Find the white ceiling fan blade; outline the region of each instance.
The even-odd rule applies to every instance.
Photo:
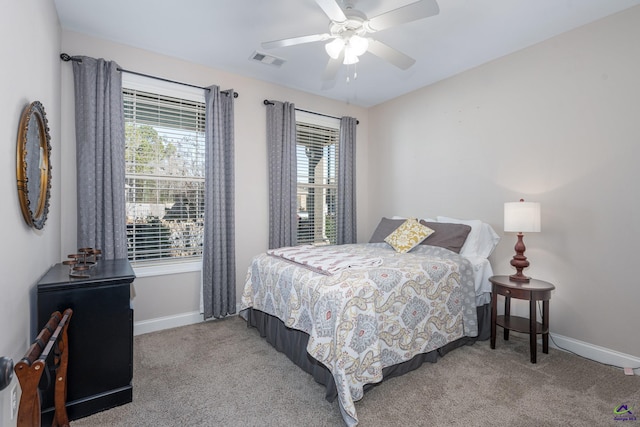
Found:
[[[347,18],[343,11],[335,0],[315,0],[316,2],[322,9],[329,18],[330,20],[338,22],[343,22],[347,20]]]
[[[436,15],[439,13],[439,7],[436,0],[421,0],[382,14],[368,20],[368,28],[373,31],[378,31],[413,21]]]
[[[296,37],[266,42],[262,42],[261,45],[264,49],[268,49],[280,47],[286,47],[301,44],[327,40],[332,37],[326,33],[318,34]]]
[[[335,84],[336,76],[343,62],[344,58],[344,49],[336,59],[330,58],[325,69],[323,73],[322,79],[323,81],[322,86],[322,90],[325,90],[333,88]]]
[[[400,69],[405,70],[411,67],[415,63],[415,59],[414,59],[399,51],[379,41],[373,39],[369,39],[369,44],[368,51],[374,55],[391,63]]]

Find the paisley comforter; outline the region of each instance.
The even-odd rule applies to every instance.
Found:
[[[380,266],[367,269],[344,269],[330,275],[320,274],[302,265],[278,257],[262,254],[254,258],[247,274],[240,310],[252,307],[278,318],[288,327],[303,331],[309,335],[307,352],[330,370],[335,380],[342,415],[347,425],[352,426],[358,423],[354,402],[362,398],[364,384],[381,382],[383,368],[408,360],[420,353],[428,352],[464,336],[476,336],[478,332],[473,271],[469,261],[450,251],[436,247],[422,245],[405,254],[397,253],[386,243],[331,246],[332,252],[338,248],[349,256],[355,255],[383,259]]]

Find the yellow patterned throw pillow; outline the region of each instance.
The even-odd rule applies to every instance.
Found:
[[[394,231],[385,238],[385,242],[392,246],[398,253],[405,253],[411,250],[434,232],[431,228],[419,223],[416,218],[409,218]]]

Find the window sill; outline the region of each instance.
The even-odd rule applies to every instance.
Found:
[[[194,272],[200,272],[202,269],[202,260],[197,261],[183,262],[179,262],[168,264],[159,264],[144,266],[132,266],[136,277],[149,277]]]

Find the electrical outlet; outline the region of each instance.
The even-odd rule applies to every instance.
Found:
[[[10,406],[11,420],[15,419],[18,409],[17,389],[17,385],[14,385],[11,391],[10,398]]]

